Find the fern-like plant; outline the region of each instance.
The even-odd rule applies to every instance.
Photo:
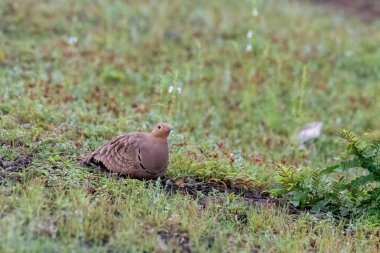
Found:
[[[362,207],[372,212],[380,212],[380,185],[379,187],[380,179],[380,143],[375,141],[368,143],[357,137],[357,135],[352,132],[345,130],[341,130],[341,137],[347,141],[347,146],[340,156],[341,160],[338,164],[328,167],[321,172],[330,174],[328,173],[336,172],[341,173],[350,169],[362,169],[366,170],[367,174],[354,179],[345,185],[351,196],[358,206]],[[362,190],[358,192],[358,189],[364,189],[364,195]]]
[[[344,216],[352,214],[360,214],[364,211],[374,214],[380,218],[380,144],[374,141],[369,144],[359,138],[353,133],[346,130],[342,130],[341,135],[347,142],[346,148],[341,154],[339,163],[328,167],[322,170],[313,170],[309,168],[298,169],[294,167],[286,167],[282,165],[278,166],[279,170],[275,179],[277,187],[270,191],[273,196],[286,196],[291,198],[291,203],[296,206],[302,209],[308,208],[313,212],[318,212],[322,210],[338,213]],[[363,170],[367,171],[367,175],[359,176],[352,180],[348,179],[344,172],[350,169],[355,170]]]
[[[277,185],[277,187],[271,190],[271,195],[276,197],[283,196],[290,198],[290,202],[292,205],[301,209],[308,209],[312,212],[318,212],[322,210],[327,211],[333,211],[337,212],[340,211],[343,215],[344,207],[348,206],[349,200],[346,195],[342,194],[346,181],[345,177],[331,177],[322,173],[321,170],[314,170],[310,168],[304,168],[298,169],[294,167],[286,167],[282,165],[278,165],[278,172],[275,178]]]

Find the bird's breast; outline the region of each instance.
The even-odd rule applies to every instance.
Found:
[[[169,154],[168,146],[167,142],[151,142],[149,145],[142,147],[141,154],[141,161],[144,167],[149,170],[155,171],[159,171],[167,167],[168,166]]]

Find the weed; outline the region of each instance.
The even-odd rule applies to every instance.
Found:
[[[322,170],[303,168],[287,167],[280,165],[276,180],[280,187],[271,191],[274,196],[290,195],[292,200],[291,204],[304,208],[311,208],[311,212],[330,211],[344,215],[366,215],[371,214],[379,217],[379,177],[380,146],[378,142],[374,141],[370,145],[360,139],[353,133],[346,130],[342,130],[341,135],[347,142],[346,148],[341,155],[341,160],[338,164],[330,166]],[[344,173],[351,169],[356,171],[365,170],[367,174],[363,175],[359,172],[350,172],[356,175],[360,175],[351,180]],[[330,174],[334,172],[338,173],[337,177]]]

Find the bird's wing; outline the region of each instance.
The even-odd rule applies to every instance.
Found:
[[[136,155],[138,151],[138,136],[134,133],[129,133],[131,134],[122,135],[114,138],[104,144],[97,149],[93,152],[83,158],[83,163],[86,164],[93,162],[97,163],[101,163],[108,169],[117,172],[122,172],[126,169],[134,166],[136,162]]]

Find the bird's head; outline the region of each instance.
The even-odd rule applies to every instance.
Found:
[[[173,129],[169,124],[165,123],[159,123],[157,124],[156,124],[151,133],[153,136],[162,138],[166,138],[168,137],[170,133]]]

